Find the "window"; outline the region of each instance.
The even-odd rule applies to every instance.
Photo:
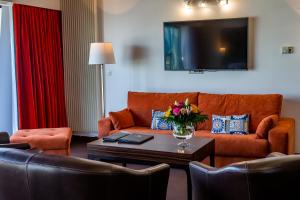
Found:
[[[0,38],[1,36],[1,32],[2,18],[2,8],[0,4]]]
[[[15,114],[17,116],[16,110],[17,110],[15,99],[16,94],[15,81],[14,53],[13,34],[12,5],[0,0],[0,13],[0,98],[0,131],[4,131],[7,132],[12,133],[16,130],[17,126],[17,118],[15,118]]]

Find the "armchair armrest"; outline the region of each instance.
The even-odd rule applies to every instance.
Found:
[[[278,125],[269,131],[268,138],[270,146],[270,152],[278,152],[286,154],[293,154],[295,150],[295,120],[291,118],[281,118],[279,121]]]
[[[213,167],[210,166],[200,162],[194,161],[193,161],[189,163],[189,167],[191,172],[196,169],[196,171],[200,172],[199,171],[205,172],[205,173],[210,171],[214,171],[218,170],[217,168]]]
[[[268,158],[279,157],[286,156],[286,154],[281,153],[277,152],[273,152],[271,153],[266,157]]]
[[[0,132],[0,144],[5,144],[10,142],[9,135],[7,132]]]
[[[148,182],[147,200],[148,199],[154,200],[158,199],[163,200],[161,199],[166,199],[167,189],[169,178],[170,166],[166,164],[162,164],[155,166],[144,169],[139,170],[135,170],[121,167],[128,172],[136,176],[139,176],[145,178]]]
[[[98,131],[99,129],[98,137],[101,138],[105,136],[108,136],[111,131],[115,129],[114,128],[111,120],[108,116],[107,118],[103,118],[98,121]]]
[[[10,148],[23,150],[27,150],[31,148],[29,144],[27,143],[8,143],[6,144],[0,144],[0,148]]]
[[[146,174],[149,174],[150,178],[149,179],[150,190],[148,196],[149,199],[166,199],[168,182],[169,180],[170,166],[166,164],[162,164],[160,165],[159,165],[142,170],[139,172],[142,172]]]
[[[210,199],[210,194],[208,182],[208,174],[211,172],[217,171],[218,169],[204,164],[199,162],[194,161],[189,163],[190,173],[192,183],[193,191],[193,199]]]
[[[146,173],[150,174],[157,173],[161,171],[165,171],[169,173],[170,167],[168,164],[158,164],[160,165],[153,166],[145,169],[137,170],[135,171],[137,171],[144,174]]]

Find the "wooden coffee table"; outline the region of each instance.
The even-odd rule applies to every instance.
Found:
[[[109,161],[120,162],[124,164],[129,163],[152,164],[163,163],[167,163],[172,167],[184,169],[187,175],[188,199],[191,200],[192,198],[192,188],[190,175],[189,164],[192,161],[201,161],[208,157],[210,158],[210,165],[213,166],[215,165],[215,140],[208,138],[195,137],[189,140],[190,146],[184,150],[177,146],[179,141],[171,135],[166,135],[154,134],[154,139],[140,145],[123,144],[115,143],[110,143],[104,142],[100,139],[87,144],[88,159],[105,161]]]

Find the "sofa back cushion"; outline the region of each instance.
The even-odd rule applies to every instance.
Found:
[[[212,94],[200,93],[198,97],[198,106],[201,111],[209,116],[209,120],[197,126],[197,128],[201,130],[210,130],[212,127],[212,114],[221,115],[235,115],[250,114],[250,120],[249,129],[250,133],[255,133],[258,126],[261,121],[266,117],[272,115],[280,115],[282,103],[282,95],[277,94],[257,95],[247,95],[227,94],[223,95],[217,94]]]
[[[166,111],[169,106],[173,104],[176,100],[179,101],[184,101],[187,97],[191,103],[197,105],[198,97],[198,93],[155,93],[133,92],[129,92],[128,95],[128,107],[130,110],[132,114],[134,119],[135,125],[140,126],[145,126],[150,127],[152,119],[152,110],[155,110]]]

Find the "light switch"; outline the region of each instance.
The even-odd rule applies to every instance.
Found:
[[[283,47],[282,48],[282,54],[293,54],[294,52],[294,47],[290,46],[285,46]]]
[[[109,75],[107,76],[112,76],[112,70],[108,70],[107,74]]]

